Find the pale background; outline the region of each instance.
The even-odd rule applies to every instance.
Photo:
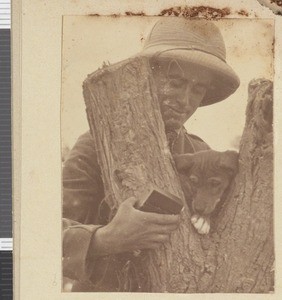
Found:
[[[113,63],[123,60],[140,52],[147,36],[158,18],[154,17],[129,17],[65,16],[63,20],[62,83],[62,136],[63,148],[71,148],[80,134],[88,130],[88,126],[82,92],[82,83],[86,76],[102,66],[103,61]],[[238,90],[226,100],[210,106],[199,108],[196,112],[185,124],[186,129],[191,133],[198,135],[214,149],[223,151],[229,148],[237,148],[243,129],[245,121],[245,112],[248,96],[247,87],[251,79],[262,77],[273,80],[273,49],[274,28],[273,20],[242,20],[226,19],[214,22],[221,30],[226,45],[227,55],[227,61],[233,68],[241,80],[241,84]]]
[[[46,1],[30,0],[12,1],[13,33],[13,143],[13,212],[14,227],[13,231],[14,243],[14,300],[91,300],[95,299],[108,300],[129,300],[133,298],[137,300],[158,299],[168,300],[172,299],[221,300],[229,299],[236,300],[246,299],[277,300],[282,298],[282,201],[281,167],[282,163],[282,103],[281,99],[282,91],[282,17],[273,15],[267,8],[263,7],[255,0],[159,0],[121,0],[117,1],[105,0],[96,1],[92,0],[52,0]],[[218,8],[230,7],[231,13],[227,18],[275,18],[275,83],[274,87],[275,179],[275,214],[276,286],[276,294],[183,294],[179,295],[165,294],[149,294],[82,293],[61,293],[62,278],[61,261],[61,212],[61,109],[62,33],[62,15],[84,15],[96,13],[107,15],[114,13],[124,15],[125,11],[143,12],[149,15],[158,15],[163,9],[178,5],[207,5]],[[242,9],[248,13],[248,17],[237,14]],[[254,34],[251,39],[257,39]],[[125,50],[130,43],[126,43]]]

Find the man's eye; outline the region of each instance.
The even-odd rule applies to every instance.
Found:
[[[177,88],[178,88],[182,87],[185,82],[183,79],[177,78],[171,78],[170,80],[169,78],[169,83],[170,87]]]
[[[198,177],[194,175],[191,175],[189,178],[190,182],[194,184],[197,184],[198,182]]]
[[[194,88],[194,92],[198,94],[202,94],[206,93],[206,89],[208,89],[203,85],[196,85]]]

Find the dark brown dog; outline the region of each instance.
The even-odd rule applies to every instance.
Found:
[[[228,188],[238,170],[238,153],[235,151],[230,151],[220,152],[212,150],[205,151],[201,151],[193,154],[186,154],[174,156],[176,167],[180,174],[181,182],[187,203],[192,213],[191,222],[200,234],[207,234],[210,230],[210,215],[214,212],[224,193]]]

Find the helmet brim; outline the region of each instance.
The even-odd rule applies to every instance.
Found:
[[[150,58],[155,57],[159,57],[163,59],[177,59],[181,65],[181,61],[190,63],[201,69],[205,69],[212,74],[212,82],[208,89],[204,98],[200,106],[205,106],[213,104],[221,101],[227,98],[236,91],[240,84],[240,79],[233,70],[227,63],[216,56],[209,53],[204,52],[194,49],[170,49],[170,47],[165,45],[161,45],[147,48],[138,54],[141,56],[145,56]]]

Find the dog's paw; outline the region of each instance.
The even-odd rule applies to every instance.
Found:
[[[208,217],[204,217],[196,214],[191,217],[191,221],[193,225],[199,234],[208,234],[210,230],[210,219]]]

